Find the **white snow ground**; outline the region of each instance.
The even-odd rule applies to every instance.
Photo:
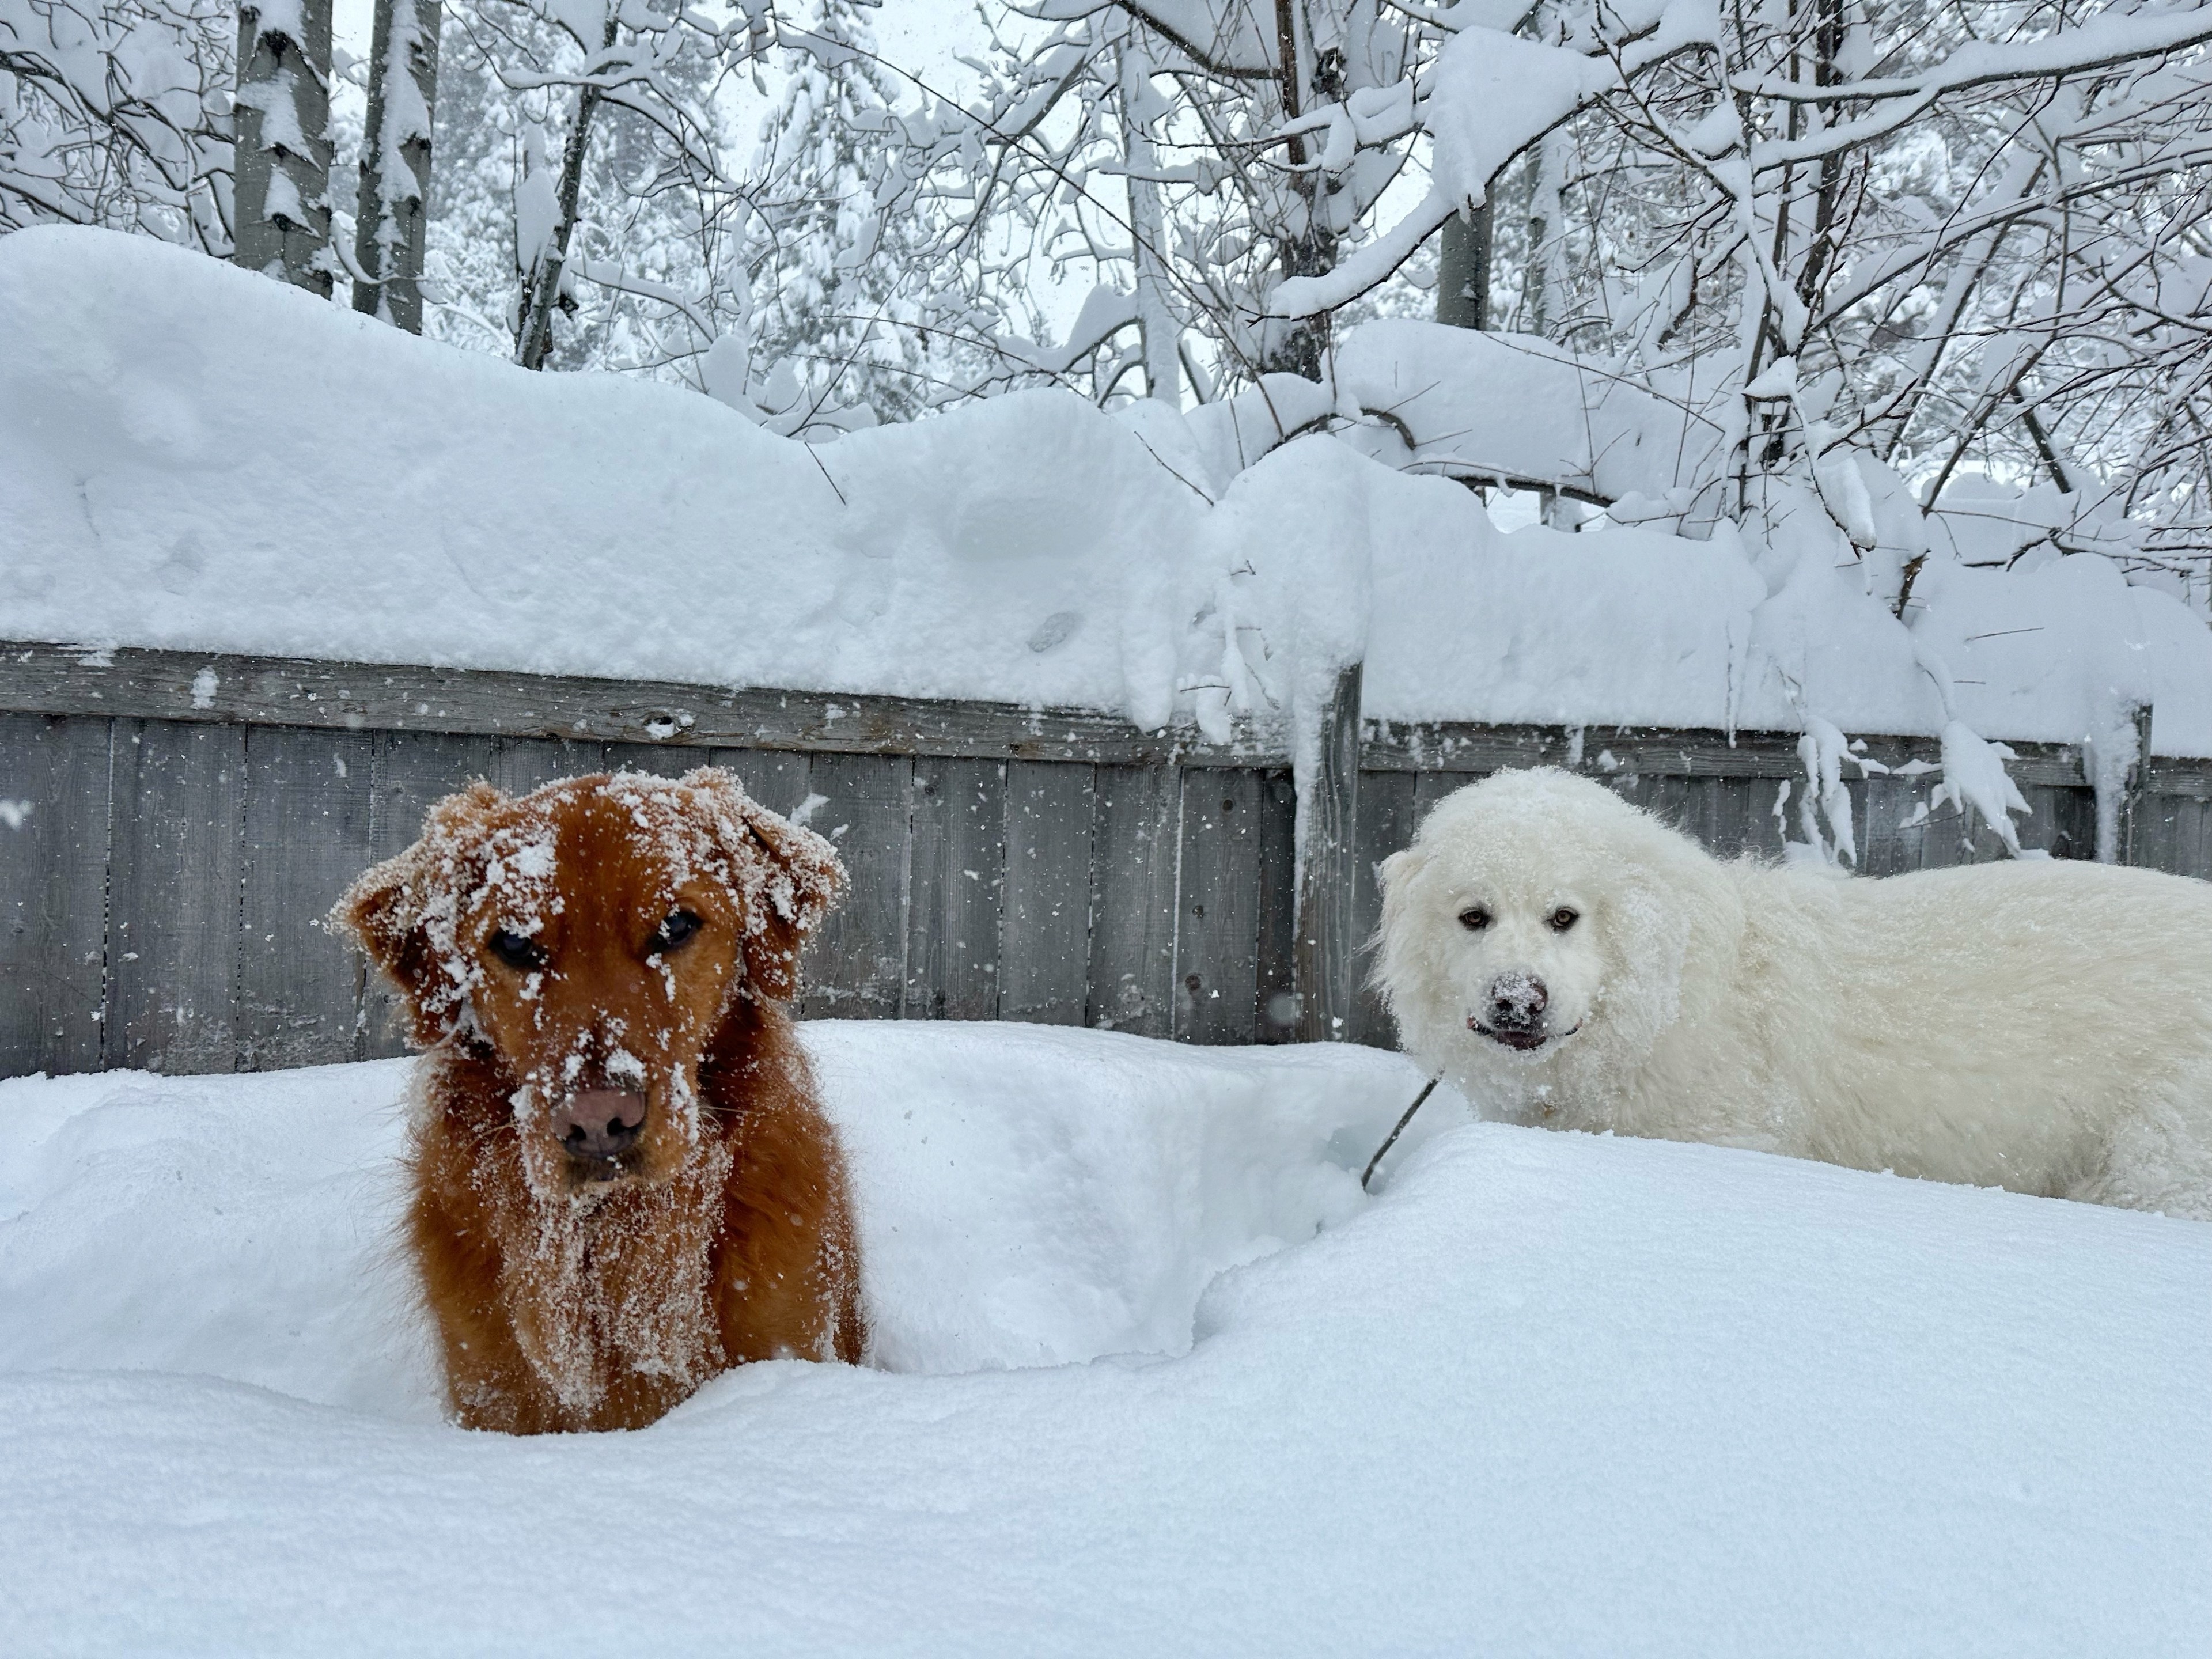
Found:
[[[1353,1170],[1411,1093],[1406,1061],[1364,1049],[1196,1050],[1110,1034],[1016,1027],[815,1024],[808,1032],[856,1166],[882,1370],[778,1364],[733,1372],[645,1433],[523,1440],[464,1434],[442,1424],[389,1239],[404,1068],[398,1062],[204,1080],[112,1075],[0,1085],[0,1646],[27,1653],[829,1653],[2142,1654],[2201,1651],[2212,1605],[2212,1229],[2150,1216],[1899,1181],[1741,1152],[1479,1125],[1434,1102],[1378,1200],[1360,1198]]]

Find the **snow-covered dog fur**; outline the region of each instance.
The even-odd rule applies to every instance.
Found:
[[[2137,869],[2061,861],[2016,861],[1867,879],[1746,860],[1727,864],[1592,781],[1546,769],[1502,774],[1455,792],[1430,812],[1412,847],[1386,861],[1376,975],[1410,1054],[1455,1085],[1484,1115],[1523,1123],[1752,1147],[1856,1167],[2212,1218],[2212,884]]]
[[[674,781],[628,772],[555,783],[515,799],[482,782],[434,805],[416,845],[362,874],[333,914],[398,987],[422,1060],[407,1242],[438,1334],[451,1407],[465,1426],[520,1433],[644,1427],[729,1365],[779,1357],[857,1361],[866,1341],[844,1161],[782,1003],[794,993],[800,945],[845,889],[845,872],[829,842],[757,805],[731,773],[704,768]]]

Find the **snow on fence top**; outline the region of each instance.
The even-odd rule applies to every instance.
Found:
[[[1609,502],[1638,496],[1679,517],[1690,505],[1689,481],[1721,474],[1722,428],[1689,398],[1674,404],[1537,335],[1449,328],[1403,319],[1375,322],[1352,333],[1335,356],[1334,380],[1341,396],[1379,420],[1368,452],[1402,470],[1541,483]]]
[[[592,375],[540,374],[421,339],[194,252],[100,231],[48,227],[0,242],[0,636],[1082,707],[1225,736],[1232,713],[1310,730],[1338,665],[1364,657],[1369,717],[1850,732],[1936,736],[1955,717],[1986,737],[2074,742],[2115,731],[2133,705],[2154,700],[2161,753],[2212,756],[2212,636],[2179,602],[2087,554],[2008,570],[1966,567],[1941,544],[1914,586],[1910,626],[1889,615],[1832,525],[1811,524],[1788,546],[1747,548],[1725,523],[1702,542],[1637,530],[1498,532],[1462,485],[1389,467],[1336,437],[1279,438],[1334,407],[1402,405],[1414,445],[1440,442],[1603,495],[1655,495],[1674,463],[1656,398],[1621,387],[1560,412],[1558,386],[1583,384],[1574,365],[1422,325],[1382,324],[1345,344],[1335,388],[1279,385],[1183,416],[1152,401],[1109,415],[1066,392],[1022,392],[815,447],[768,434],[717,402],[669,386]]]

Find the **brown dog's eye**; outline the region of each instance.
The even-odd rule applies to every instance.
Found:
[[[504,963],[520,972],[537,971],[544,967],[546,958],[544,950],[531,939],[503,928],[494,931],[487,941],[487,948]]]
[[[1490,912],[1476,905],[1461,912],[1457,919],[1462,927],[1472,932],[1478,932],[1486,929],[1491,924],[1492,919]]]
[[[1548,924],[1554,932],[1563,933],[1571,928],[1579,919],[1579,913],[1572,908],[1563,906],[1554,911],[1548,919]]]
[[[665,954],[678,949],[698,932],[702,924],[696,915],[686,910],[678,910],[672,913],[664,920],[648,946],[648,954]]]

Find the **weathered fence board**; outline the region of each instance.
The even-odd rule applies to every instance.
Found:
[[[648,743],[622,741],[603,744],[601,767],[608,770],[629,770],[665,777],[677,777],[697,766],[710,763],[711,757],[695,749],[673,748]]]
[[[1260,773],[1207,768],[1183,773],[1182,916],[1179,924],[1176,970],[1182,988],[1174,1034],[1187,1041],[1215,1044],[1253,1042],[1258,1000],[1259,847],[1267,796]]]
[[[1747,853],[1764,857],[1779,857],[1784,842],[1782,825],[1771,810],[1771,798],[1760,780],[1746,785],[1717,777],[1704,777],[1692,781],[1694,823],[1684,825],[1720,855],[1733,858]]]
[[[1181,988],[1176,970],[1183,775],[1167,768],[1102,765],[1096,772],[1090,968],[1085,1023],[1158,1037],[1173,1036]]]
[[[2156,856],[2145,861],[2175,872],[2187,873],[2212,868],[2212,803],[2196,799],[2160,800],[2173,827],[2174,842],[2170,848],[2157,849]]]
[[[129,720],[115,722],[112,824],[108,877],[107,1003],[104,1060],[108,1066],[141,1067],[160,1063],[179,1072],[228,1072],[237,1063],[235,1016],[240,951],[246,728]]]
[[[331,1032],[331,1010],[353,1009],[356,1030],[367,974],[357,950],[323,925],[330,904],[374,857],[372,829],[377,732],[319,732],[286,726],[247,728],[237,1030],[239,1070],[259,1070],[354,1057],[355,1032]]]
[[[0,715],[0,801],[6,801],[5,855],[0,857],[0,1046],[11,1072],[87,1070],[101,1064],[104,1006],[111,722],[100,719]]]
[[[903,1014],[916,1018],[992,1019],[998,1014],[1000,947],[1006,886],[1006,764],[990,761],[924,757],[915,762],[910,829],[911,893]]]
[[[2139,842],[2140,861],[2149,866],[2179,873],[2197,874],[2212,868],[2212,801],[2185,797],[2153,795],[2148,802]]]
[[[822,753],[811,758],[811,793],[824,798],[812,815],[811,827],[829,836],[836,846],[851,877],[851,891],[816,934],[811,946],[803,1010],[810,1018],[896,1018],[902,1012],[905,981],[908,806],[914,765],[907,757]]]
[[[1079,710],[1038,710],[1019,705],[758,690],[390,665],[251,658],[158,650],[100,650],[40,642],[0,641],[0,710],[66,714],[96,712],[198,722],[349,730],[455,732],[492,736],[640,743],[658,750],[716,747],[1152,764],[1196,759],[1233,764],[1271,747],[1257,736],[1216,744],[1182,729],[1148,733],[1115,716]]]
[[[1302,1037],[1298,924],[1301,902],[1297,853],[1296,790],[1291,774],[1278,771],[1261,774],[1260,810],[1255,829],[1257,934],[1254,955],[1255,1003],[1253,1040],[1261,1042],[1291,1042]],[[1340,1018],[1351,968],[1347,904],[1339,902],[1333,882],[1350,878],[1348,838],[1320,864],[1332,873],[1323,884],[1323,912],[1342,912],[1345,926],[1308,945],[1307,971],[1316,975],[1318,990],[1312,1001],[1321,1041],[1336,1037],[1329,1022]],[[1310,887],[1302,899],[1310,902],[1317,896]]]
[[[1644,731],[1595,726],[1552,727],[1452,722],[1410,723],[1371,720],[1364,722],[1360,762],[1364,769],[1481,775],[1498,769],[1546,765],[1586,771],[1604,778],[1668,776],[1764,779],[1803,778],[1795,732]],[[2079,787],[2083,781],[2081,752],[2077,745],[2017,741],[2008,744],[2017,757],[2007,769],[2018,783]],[[1875,736],[1859,740],[1853,750],[1880,767],[1893,769],[1940,760],[1941,744],[1936,738]],[[2203,769],[2185,762],[2160,762],[2153,771],[2153,789],[2158,793],[2189,793],[2178,787],[2183,775],[2194,779]],[[2199,792],[2212,794],[2211,780]]]
[[[568,739],[497,738],[486,775],[488,781],[507,793],[523,793],[560,778],[587,775],[605,769],[605,745],[600,743]]]
[[[999,1018],[1066,1025],[1083,1023],[1089,979],[1089,915],[1095,772],[1089,765],[1014,761],[1007,763],[1005,799],[1005,893],[1000,958]]]
[[[1776,856],[1798,828],[1804,774],[1795,733],[1645,732],[1358,721],[1340,699],[1307,860],[1302,928],[1294,794],[1280,737],[1247,732],[1229,745],[1139,732],[1098,715],[399,669],[0,645],[0,1074],[126,1065],[199,1072],[337,1060],[399,1052],[389,996],[321,919],[360,868],[409,844],[430,803],[478,775],[510,792],[617,766],[673,775],[705,763],[729,766],[775,811],[804,811],[847,860],[853,891],[811,949],[801,1009],[811,1016],[1024,1019],[1105,1026],[1200,1042],[1250,1043],[1331,1032],[1387,1043],[1392,1030],[1365,981],[1381,899],[1373,871],[1443,796],[1492,768],[1544,761],[1580,768],[1723,853]],[[1860,868],[1879,874],[2002,856],[1996,834],[1954,806],[1930,813],[1925,775],[1849,777]],[[2140,862],[2191,875],[2212,873],[2212,765],[2163,759],[2136,777],[2123,805],[2124,844]],[[2021,840],[2062,857],[2094,851],[2097,808],[2074,748],[2019,744],[2013,773],[2034,810]],[[1893,768],[1937,757],[1932,740],[1871,738],[1866,757]]]
[[[771,811],[788,815],[802,808],[811,790],[810,757],[799,753],[718,748],[711,752],[707,763],[737,773],[750,795]],[[679,772],[692,769],[688,763],[679,769]],[[685,757],[688,762],[698,759],[693,756]]]

